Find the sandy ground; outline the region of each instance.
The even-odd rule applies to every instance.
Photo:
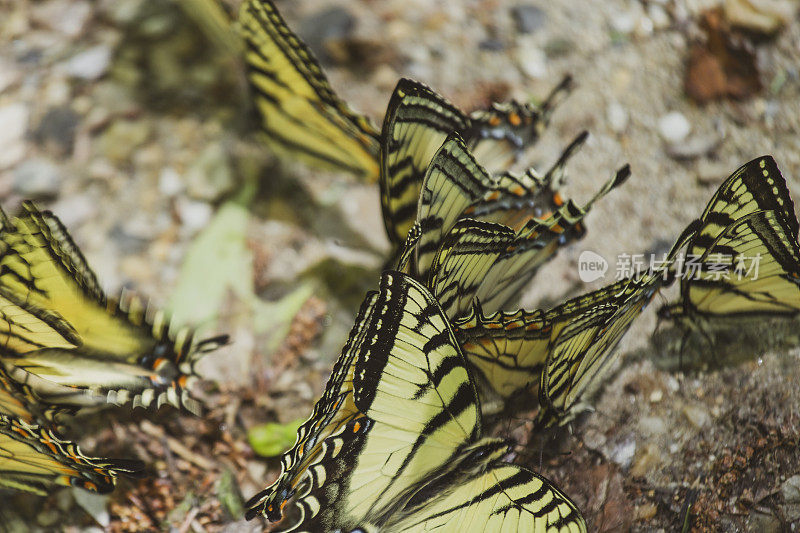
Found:
[[[376,186],[274,159],[255,141],[253,117],[238,62],[210,44],[176,6],[167,0],[0,2],[0,195],[5,209],[30,196],[62,217],[110,293],[127,284],[174,309],[179,318],[232,334],[234,343],[205,359],[201,370],[218,383],[205,388],[214,412],[205,422],[163,411],[152,424],[146,414],[112,413],[91,423],[115,428],[85,439],[87,448],[150,457],[158,484],[126,484],[96,508],[111,510],[105,519],[69,490],[43,500],[18,496],[0,502],[0,515],[16,528],[132,530],[130,524],[155,529],[248,531],[259,524],[244,524],[221,495],[249,496],[276,476],[277,462],[255,459],[243,435],[247,427],[270,421],[287,423],[307,415],[344,340],[363,292],[372,287],[387,244],[382,232]],[[686,98],[683,82],[689,47],[702,34],[697,22],[702,10],[716,3],[694,0],[530,2],[536,8],[530,33],[521,32],[511,8],[519,3],[490,0],[434,3],[417,0],[303,1],[278,3],[290,25],[316,36],[314,18],[331,9],[323,29],[342,16],[353,24],[337,35],[356,43],[342,59],[325,63],[333,85],[348,102],[380,123],[391,91],[400,75],[422,80],[466,110],[485,105],[492,99],[541,98],[564,74],[573,74],[577,87],[556,113],[549,131],[518,165],[546,168],[573,137],[588,128],[592,138],[569,165],[568,195],[583,201],[622,164],[631,163],[632,179],[597,205],[588,218],[589,235],[543,268],[520,301],[526,307],[547,306],[604,283],[581,284],[576,267],[580,251],[591,250],[610,260],[609,282],[618,254],[664,252],[689,221],[699,215],[718,184],[735,168],[758,155],[773,154],[794,193],[800,193],[800,81],[800,24],[794,16],[775,38],[756,41],[755,53],[764,89],[754,96],[699,105]],[[519,459],[544,472],[577,501],[594,530],[603,531],[696,531],[791,531],[800,521],[800,436],[796,323],[747,320],[725,330],[713,347],[693,339],[680,362],[672,346],[681,336],[662,327],[654,341],[655,315],[648,310],[622,343],[622,362],[596,399],[596,410],[559,435],[530,435],[524,418],[497,429],[520,440]],[[661,122],[668,113],[679,113],[691,130],[670,144]],[[259,184],[250,211],[226,212],[249,183]],[[232,232],[203,247],[195,245],[221,217]],[[170,437],[189,450],[175,467]],[[195,310],[180,303],[187,293],[199,294]],[[200,249],[202,259],[185,268],[193,249]],[[233,479],[234,490],[219,489],[225,475]]]

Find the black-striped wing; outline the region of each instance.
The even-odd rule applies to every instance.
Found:
[[[480,443],[475,447],[489,457],[471,461],[471,472],[454,471],[421,490],[415,497],[417,501],[381,530],[396,533],[411,531],[446,533],[459,533],[467,531],[540,531],[570,533],[586,532],[586,526],[578,510],[568,497],[545,478],[525,468],[491,459],[494,455],[482,451]],[[495,443],[490,440],[482,447],[491,449]]]
[[[288,27],[271,0],[246,0],[240,9],[239,22],[246,47],[245,57],[266,143],[278,154],[298,158],[314,166],[352,172],[373,181],[378,179],[378,131],[367,118],[354,112],[333,90],[319,63],[310,50]]]
[[[406,521],[436,520],[436,513],[424,515],[435,507],[419,505],[422,495],[431,494],[441,506],[437,509],[460,517],[459,507],[477,506],[461,518],[466,523],[479,524],[468,517],[487,512],[502,515],[502,508],[492,506],[486,491],[507,489],[517,496],[512,504],[526,505],[536,517],[533,530],[555,520],[557,513],[566,522],[583,523],[573,505],[547,484],[524,483],[521,489],[494,460],[498,457],[475,449],[491,445],[491,451],[498,451],[497,441],[480,441],[480,411],[476,391],[445,314],[427,289],[408,275],[390,271],[382,275],[380,291],[364,305],[368,310],[349,349],[355,355],[349,364],[352,387],[343,405],[354,404],[353,416],[318,443],[294,492],[301,519],[289,529],[293,531],[349,531],[359,528],[366,530],[407,531]],[[462,494],[458,502],[447,496],[473,479],[476,472],[495,473],[494,477],[472,484],[470,494]],[[286,502],[273,500],[275,506]]]
[[[97,458],[87,456],[82,453],[76,444],[62,439],[51,430],[29,423],[18,417],[0,413],[0,487],[14,489],[44,495],[58,486],[78,487],[100,493],[107,493],[113,490],[116,478],[122,475],[139,475],[143,467],[140,462]]]
[[[800,312],[800,253],[796,235],[781,213],[774,211],[758,211],[739,219],[728,227],[707,250],[698,263],[700,268],[694,270],[686,269],[682,285],[682,299],[692,312],[710,316],[728,316],[758,314],[781,315],[794,315]]]
[[[473,203],[491,193],[503,194],[495,190],[495,182],[470,154],[466,146],[457,134],[452,134],[436,153],[427,170],[419,197],[416,219],[420,227],[420,238],[416,248],[416,272],[420,279],[426,279],[433,260],[443,242],[445,236],[463,216],[466,209]]]
[[[536,420],[539,427],[565,424],[588,407],[585,402],[600,384],[607,371],[614,362],[614,349],[635,320],[650,301],[659,287],[659,283],[649,280],[625,280],[614,285],[620,291],[609,300],[601,301],[594,307],[570,320],[552,341],[540,380],[539,399],[541,408]],[[560,321],[556,316],[554,322]]]
[[[51,421],[61,410],[51,408],[40,403],[39,398],[28,388],[12,379],[0,365],[0,486],[44,495],[58,486],[75,486],[102,493],[111,491],[118,475],[138,475],[144,466],[137,461],[128,461],[94,458],[83,455],[75,444],[63,439],[49,428]]]
[[[599,386],[616,359],[615,348],[632,324],[661,288],[672,282],[671,268],[679,252],[696,234],[699,224],[693,223],[688,226],[674,244],[662,265],[652,271],[619,281],[597,290],[569,301],[549,311],[544,318],[551,330],[551,343],[540,380],[539,393],[540,410],[535,423],[540,427],[566,424],[587,407],[587,399]]]
[[[401,244],[414,223],[424,175],[434,156],[450,134],[463,131],[468,126],[468,120],[460,110],[423,84],[404,78],[398,83],[391,97],[383,123],[380,156],[380,177],[379,181],[383,217],[387,234],[392,242]]]
[[[412,489],[445,466],[462,444],[479,437],[479,415],[476,393],[454,340],[449,324],[433,298],[423,286],[404,274],[388,272],[382,276],[379,294],[368,296],[342,358],[308,424],[324,420],[345,420],[329,431],[302,446],[302,453],[281,477],[292,482],[282,482],[251,500],[249,516],[262,512],[272,519],[280,517],[280,508],[294,493],[302,519],[291,530],[319,531],[354,528],[360,523],[382,522],[409,497]],[[319,407],[333,397],[332,410]],[[301,426],[298,441],[308,434]]]
[[[193,365],[201,354],[224,342],[223,337],[194,343],[191,330],[170,331],[169,322],[164,312],[149,309],[141,299],[129,294],[116,301],[107,298],[81,253],[60,221],[51,212],[41,212],[32,203],[25,203],[21,214],[11,220],[3,215],[3,227],[0,233],[0,317],[5,319],[0,334],[4,347],[0,359],[16,379],[26,382],[45,398],[56,403],[85,402],[89,400],[88,391],[96,400],[147,406],[168,403],[198,412],[200,407],[187,390],[194,375]]]
[[[490,174],[505,171],[524,148],[534,143],[548,122],[555,106],[571,85],[566,78],[540,106],[516,103],[496,104],[489,110],[476,112],[468,117],[445,99],[424,85],[408,79],[401,79],[392,95],[383,124],[380,161],[381,167],[380,183],[382,207],[387,234],[392,242],[401,244],[414,223],[424,176],[434,156],[450,134],[455,133],[462,137],[467,147]],[[510,188],[516,183],[508,183]]]
[[[595,202],[626,181],[630,174],[629,167],[625,166],[616,173],[595,195],[585,206],[579,207],[570,199],[545,220],[532,219],[518,232],[515,245],[497,259],[485,276],[484,280],[476,296],[485,310],[490,313],[503,309],[521,290],[532,278],[543,264],[553,258],[558,249],[582,237],[585,232],[583,221]]]
[[[547,356],[550,343],[551,331],[543,310],[526,311],[522,310],[511,313],[497,312],[485,317],[480,307],[475,306],[470,314],[454,322],[454,329],[466,359],[476,370],[481,379],[503,398],[509,397],[516,391],[538,381]]]
[[[456,318],[468,312],[484,284],[488,273],[490,273],[500,257],[513,252],[518,248],[518,238],[511,229],[501,225],[477,221],[470,219],[462,219],[456,223],[443,240],[432,263],[427,283],[449,317]]]
[[[476,159],[481,162],[493,173],[506,169],[513,163],[524,149],[537,141],[546,128],[556,107],[569,94],[573,85],[571,77],[566,76],[539,105],[531,102],[523,103],[513,101],[505,103],[493,103],[489,109],[472,112],[469,116],[470,125],[468,129],[462,133]]]
[[[494,177],[496,182],[493,190],[469,206],[464,212],[463,216],[506,225],[519,232],[531,218],[546,219],[564,205],[565,201],[559,192],[559,188],[565,179],[567,162],[585,142],[588,137],[588,132],[583,132],[567,146],[556,162],[543,176],[531,167],[525,173],[518,175],[511,172],[505,172]]]
[[[785,182],[772,156],[765,156],[750,161],[738,169],[725,180],[709,202],[700,219],[703,225],[695,238],[689,244],[687,252],[690,256],[702,256],[724,230],[741,218],[757,211],[773,210],[777,212],[789,229],[792,235],[798,235],[798,223],[794,210],[794,205]]]
[[[358,412],[353,401],[353,374],[355,366],[355,359],[366,339],[367,329],[374,311],[378,296],[375,291],[366,296],[341,354],[334,366],[322,397],[316,403],[309,419],[299,427],[295,444],[281,457],[282,471],[278,479],[271,485],[251,498],[247,505],[248,520],[260,513],[273,522],[281,519],[284,505],[297,493],[299,485],[310,490],[318,486],[319,482],[315,483],[313,466],[325,461],[331,462],[336,458],[331,456],[335,450],[328,445],[329,439],[356,438],[360,431],[366,431],[363,414]],[[324,467],[322,471],[327,477],[328,473]],[[359,431],[354,432],[357,423]]]

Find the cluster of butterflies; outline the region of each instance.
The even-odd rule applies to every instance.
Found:
[[[84,455],[76,444],[62,437],[59,430],[72,416],[111,404],[147,408],[168,404],[199,414],[203,407],[188,391],[197,377],[193,368],[200,356],[226,342],[226,336],[197,341],[189,328],[172,329],[165,314],[146,305],[142,299],[127,291],[118,299],[109,299],[63,225],[51,212],[39,210],[27,201],[18,216],[11,218],[0,210],[0,486],[44,495],[55,486],[74,486],[102,493],[111,491],[119,475],[141,476],[144,467],[139,461],[96,458]]]
[[[797,221],[785,181],[770,156],[750,161],[725,180],[700,217],[686,228],[658,268],[640,272],[547,310],[507,310],[519,292],[557,251],[585,234],[584,219],[593,204],[630,177],[627,165],[615,173],[584,206],[560,196],[568,159],[587,138],[579,134],[547,173],[506,171],[523,149],[536,141],[571,84],[565,79],[540,106],[513,102],[467,115],[420,82],[402,79],[394,91],[380,132],[337,97],[307,46],[289,29],[270,0],[245,0],[235,23],[267,142],[279,152],[321,166],[354,172],[378,180],[386,231],[395,248],[376,290],[367,294],[323,394],[282,460],[282,472],[276,481],[249,501],[247,516],[287,521],[291,531],[586,531],[585,521],[572,501],[546,478],[509,461],[511,441],[485,437],[482,421],[494,400],[508,400],[521,390],[538,385],[539,411],[533,424],[539,429],[565,425],[584,410],[615,360],[616,345],[657,293],[680,278],[680,300],[660,310],[660,316],[690,324],[735,315],[793,315],[800,311],[800,256]],[[59,484],[106,492],[119,475],[141,473],[137,462],[87,457],[57,433],[63,418],[110,403],[145,407],[169,404],[200,414],[203,406],[189,393],[197,358],[227,341],[223,336],[196,342],[190,330],[171,327],[167,316],[127,293],[117,300],[107,298],[76,245],[56,217],[26,202],[17,218],[1,217],[0,254],[0,486],[42,493]],[[740,257],[760,256],[758,277],[719,276],[720,269],[732,271]],[[681,277],[677,264],[682,251],[700,259],[693,277]]]
[[[659,266],[633,275],[547,310],[506,310],[511,301],[558,249],[585,234],[583,220],[593,203],[629,178],[628,166],[621,168],[584,207],[559,195],[566,163],[587,137],[581,133],[544,176],[531,169],[520,175],[506,171],[522,150],[537,140],[571,83],[566,78],[541,105],[505,103],[467,115],[421,83],[402,78],[394,90],[380,131],[346,105],[331,88],[313,54],[287,26],[270,0],[247,0],[241,8],[238,23],[253,92],[267,143],[277,152],[323,167],[350,171],[379,181],[385,228],[395,251],[376,291],[368,293],[323,394],[282,460],[282,475],[248,503],[248,517],[262,515],[292,531],[586,531],[585,523],[575,505],[547,479],[508,461],[510,441],[483,437],[482,419],[495,399],[505,400],[538,383],[539,411],[534,423],[538,430],[566,424],[583,411],[615,360],[615,347],[656,294],[680,278],[680,300],[658,311],[660,316],[694,326],[703,318],[764,313],[792,315],[800,311],[800,260],[797,222],[786,184],[771,157],[761,157],[741,167],[722,184],[702,215],[685,229]],[[721,276],[720,272],[732,273],[741,257],[760,257],[758,277]],[[692,277],[680,276],[683,253],[698,259]]]

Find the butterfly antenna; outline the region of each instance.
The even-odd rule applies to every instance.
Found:
[[[589,132],[584,130],[565,148],[559,158],[545,174],[543,182],[552,190],[558,189],[565,181],[566,172],[565,167],[569,160],[585,143],[589,136]]]
[[[548,121],[554,110],[570,93],[574,87],[573,79],[571,75],[567,75],[561,80],[557,86],[552,89],[550,93],[540,105],[541,113],[545,120]]]

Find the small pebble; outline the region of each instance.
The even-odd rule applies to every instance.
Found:
[[[629,117],[627,110],[616,101],[612,101],[608,106],[606,111],[607,119],[610,129],[615,133],[620,134],[624,132],[628,125]]]
[[[0,127],[0,151],[2,151],[5,147],[23,139],[27,128],[29,117],[29,112],[27,107],[20,103],[13,103],[0,107],[0,123],[3,127]]]
[[[176,196],[184,190],[185,186],[180,176],[176,170],[171,167],[164,167],[159,174],[159,184],[158,182],[159,192],[165,196],[170,197]]]
[[[56,196],[61,186],[62,178],[60,168],[50,161],[43,158],[32,158],[21,163],[14,171],[14,191],[18,194],[24,197],[39,198],[44,198]]]
[[[33,137],[40,143],[46,146],[53,148],[59,155],[64,155],[72,151],[75,135],[75,131],[79,121],[79,117],[73,110],[68,107],[56,107],[48,110],[33,133]]]
[[[74,194],[64,195],[54,204],[50,206],[54,213],[58,213],[59,218],[66,227],[73,228],[82,224],[96,215],[98,208],[98,204],[89,194]]]
[[[546,22],[546,13],[541,9],[534,5],[520,5],[512,7],[510,11],[515,23],[517,31],[521,33],[532,33],[544,26]]]
[[[647,15],[652,22],[654,30],[659,30],[667,28],[671,24],[671,20],[665,9],[660,5],[651,2],[647,7]]]
[[[51,0],[46,2],[36,3],[31,16],[37,23],[71,37],[77,37],[83,32],[92,14],[92,6],[87,0]]]
[[[636,477],[641,477],[657,468],[661,464],[663,463],[662,457],[658,446],[652,443],[647,443],[641,451],[631,467],[630,475]]]
[[[730,172],[729,165],[723,162],[717,161],[711,161],[704,159],[702,159],[697,162],[696,172],[697,180],[701,185],[719,185],[727,176]]]
[[[16,83],[22,78],[22,74],[20,70],[16,68],[15,62],[0,58],[0,93],[1,93]]]
[[[627,11],[616,14],[611,21],[611,27],[615,32],[626,35],[632,33],[636,28],[638,20],[636,13],[630,11]]]
[[[667,432],[667,426],[665,422],[662,418],[655,416],[649,416],[645,417],[642,417],[639,423],[640,432],[647,436],[654,436],[664,434]]]
[[[700,429],[707,425],[711,422],[711,417],[708,411],[703,406],[697,405],[694,406],[688,405],[683,407],[682,412],[690,423],[696,428]]]
[[[599,450],[606,444],[607,440],[606,436],[600,431],[596,429],[592,428],[588,428],[585,432],[583,437],[583,441],[586,447],[592,450]]]
[[[96,143],[97,150],[112,161],[118,164],[128,161],[135,150],[147,141],[151,132],[151,123],[144,120],[117,120],[110,125]]]
[[[619,443],[612,449],[610,459],[614,462],[618,464],[621,468],[626,469],[631,463],[636,451],[636,442],[632,438]]]
[[[321,61],[331,63],[331,58],[326,49],[326,43],[330,41],[340,41],[351,35],[356,23],[356,19],[352,13],[345,8],[336,6],[326,9],[303,18],[297,26],[297,32],[313,52]]]
[[[539,48],[531,44],[520,44],[517,49],[517,61],[523,73],[531,78],[537,79],[544,78],[547,74],[547,58],[544,52]]]
[[[650,403],[657,403],[661,401],[663,397],[663,391],[660,389],[656,389],[651,392],[649,399]]]
[[[787,503],[800,503],[800,475],[794,475],[784,482],[781,487],[781,492],[784,498]]]
[[[181,220],[183,227],[191,234],[195,233],[207,226],[211,219],[213,214],[213,208],[206,202],[192,200],[181,197],[176,200],[176,209]]]
[[[195,199],[207,201],[216,201],[232,190],[234,186],[234,178],[230,167],[227,153],[217,144],[213,144],[206,147],[186,173],[185,177],[186,187],[188,195]]]
[[[676,143],[682,141],[691,132],[691,125],[684,115],[678,112],[671,112],[661,117],[658,121],[658,131],[664,140],[671,143]]]
[[[87,80],[95,80],[101,78],[107,71],[110,65],[112,56],[112,51],[110,47],[101,43],[74,56],[67,61],[65,67],[67,74],[75,78]]]

